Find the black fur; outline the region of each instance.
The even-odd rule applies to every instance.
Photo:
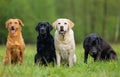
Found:
[[[113,59],[116,60],[117,59],[117,55],[115,51],[113,50],[109,44],[96,34],[90,34],[87,36],[86,37],[84,40],[83,46],[85,51],[84,54],[84,63],[87,63],[88,55],[89,53],[94,59],[94,61],[99,60],[109,60]]]
[[[44,66],[49,65],[47,64],[51,62],[56,63],[56,58],[55,51],[54,40],[51,34],[50,33],[51,30],[53,29],[51,25],[47,22],[42,22],[38,23],[38,25],[36,27],[36,31],[37,31],[39,35],[37,37],[37,54],[35,56],[34,60],[35,64],[37,64],[46,65]]]

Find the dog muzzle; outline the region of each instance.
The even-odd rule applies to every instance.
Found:
[[[11,29],[11,33],[14,34],[16,31],[14,27],[12,25]]]
[[[59,31],[59,34],[65,34],[67,32],[65,31]]]

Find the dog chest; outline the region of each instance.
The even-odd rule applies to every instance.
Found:
[[[12,60],[15,59],[17,59],[21,54],[21,46],[17,45],[10,45],[7,51],[9,50],[11,55]]]
[[[64,44],[60,43],[62,44],[57,44],[57,49],[60,51],[70,51],[72,49],[72,45]]]
[[[71,48],[71,45],[69,45],[59,44],[58,51],[62,59],[66,59],[67,60],[68,59]]]
[[[22,46],[20,45],[11,45],[10,44],[9,49],[11,52],[12,53],[16,53],[14,54],[19,53],[22,51]]]
[[[59,53],[62,59],[63,59],[67,60],[69,56],[69,52],[67,50],[63,49],[61,49]]]

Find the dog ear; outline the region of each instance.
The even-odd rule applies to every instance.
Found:
[[[39,23],[38,24],[35,28],[36,31],[38,31]]]
[[[71,28],[75,27],[74,26],[74,24],[71,20],[67,19],[70,25],[68,26]]]
[[[50,24],[49,29],[50,32],[53,28]]]
[[[47,23],[49,26],[48,25],[48,29],[50,32],[53,28],[51,24],[50,25],[48,21]]]
[[[101,37],[97,37],[97,45],[100,50],[103,48],[101,47],[102,45],[102,38]]]
[[[7,29],[8,27],[10,18],[9,20],[7,20],[5,24],[6,26]]]
[[[23,22],[19,19],[17,19],[19,23],[19,25],[24,26]]]
[[[52,26],[56,29],[57,24],[58,20],[54,21]]]
[[[91,46],[91,38],[89,36],[86,40],[87,45]]]
[[[96,40],[97,38],[97,45],[100,45],[102,41],[101,37],[97,37]]]

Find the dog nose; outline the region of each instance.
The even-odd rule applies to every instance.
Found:
[[[14,26],[11,26],[11,29],[14,30]]]
[[[42,33],[44,30],[44,28],[41,28]]]
[[[60,29],[63,30],[63,26],[60,26]]]

